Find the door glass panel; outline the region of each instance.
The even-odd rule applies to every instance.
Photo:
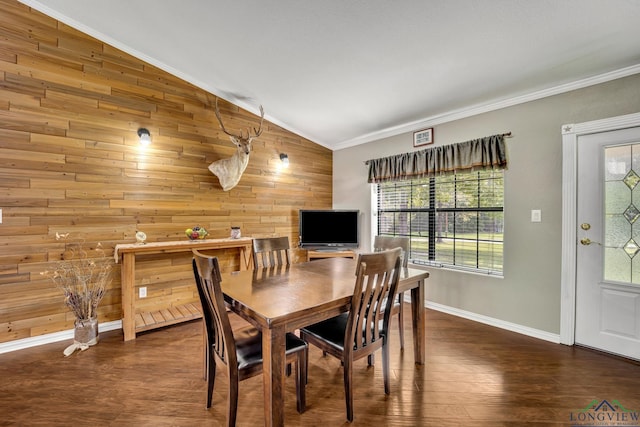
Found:
[[[626,145],[606,147],[604,155],[605,164],[604,203],[605,217],[604,226],[604,280],[640,284],[640,143]]]
[[[605,235],[604,244],[606,248],[619,248],[624,246],[628,241],[632,230],[632,226],[623,215],[608,215],[605,219],[605,230],[607,230]],[[637,226],[640,226],[640,222],[638,222]],[[634,240],[638,238],[635,236]]]

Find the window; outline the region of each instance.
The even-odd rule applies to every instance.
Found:
[[[503,170],[485,170],[444,175],[434,177],[381,183],[377,184],[377,231],[379,235],[400,236],[409,236],[411,241],[409,257],[412,263],[501,275],[503,271],[503,245],[504,215],[503,210],[504,178]]]

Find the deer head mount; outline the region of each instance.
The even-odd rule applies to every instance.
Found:
[[[249,128],[245,137],[242,131],[238,134],[234,134],[227,131],[222,121],[218,106],[218,98],[216,98],[215,107],[215,114],[220,126],[225,134],[229,135],[231,141],[236,145],[237,150],[231,157],[218,160],[210,164],[208,168],[213,174],[217,176],[224,191],[228,191],[236,186],[247,166],[251,149],[251,144],[253,139],[261,135],[264,116],[264,111],[261,104],[260,111],[261,115],[259,129],[253,128],[253,135]]]

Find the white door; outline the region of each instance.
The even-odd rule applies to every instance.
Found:
[[[579,136],[577,142],[578,161],[577,170],[577,206],[576,299],[575,343],[640,360],[640,127],[631,128]]]

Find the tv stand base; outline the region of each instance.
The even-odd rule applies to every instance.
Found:
[[[338,257],[356,259],[356,253],[351,250],[307,250],[307,261],[310,261],[314,259]]]

